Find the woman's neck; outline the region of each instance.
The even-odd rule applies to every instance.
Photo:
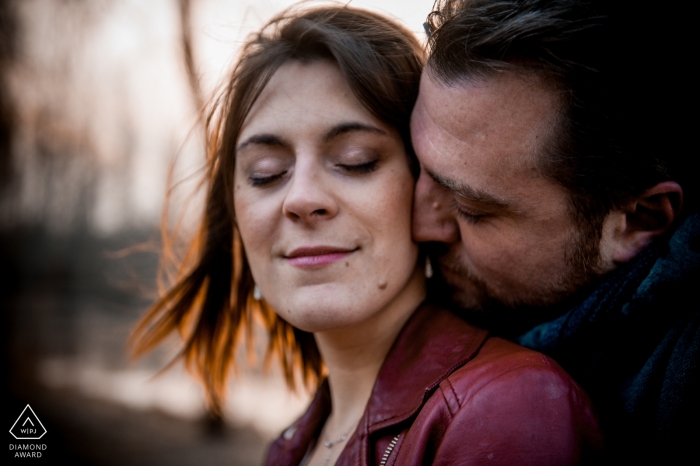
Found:
[[[332,412],[324,428],[324,438],[319,440],[333,440],[353,431],[364,411],[380,369],[389,350],[401,329],[417,307],[425,298],[425,280],[421,269],[417,269],[403,290],[390,303],[371,318],[350,328],[315,333],[315,339],[328,370],[328,378],[331,394]]]

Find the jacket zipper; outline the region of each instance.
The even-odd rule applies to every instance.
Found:
[[[395,436],[390,443],[387,448],[383,456],[381,461],[380,466],[385,466],[390,455],[395,447],[400,436],[400,434],[396,436]]]

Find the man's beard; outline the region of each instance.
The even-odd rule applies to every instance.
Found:
[[[552,277],[550,285],[527,295],[499,295],[480,277],[473,273],[457,258],[447,256],[444,244],[433,244],[427,245],[429,257],[434,265],[434,276],[429,282],[428,290],[430,298],[438,303],[455,309],[470,322],[505,336],[513,336],[523,333],[534,326],[562,315],[583,295],[587,294],[596,280],[603,272],[600,259],[600,233],[590,225],[577,231],[568,242],[564,250],[566,267],[566,274]]]

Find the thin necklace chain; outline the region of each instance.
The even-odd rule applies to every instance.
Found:
[[[334,440],[324,440],[323,444],[328,450],[327,454],[324,461],[324,466],[329,466],[334,452],[333,448],[337,445],[345,441],[348,437],[351,431],[356,427],[357,423],[355,425],[346,431],[338,438]]]
[[[342,436],[335,440],[326,440],[322,443],[328,450],[327,454],[324,461],[324,466],[329,466],[333,455],[333,447],[338,444],[346,440],[349,433],[349,431],[347,431],[341,435]]]
[[[326,447],[330,449],[334,447],[337,444],[346,440],[349,433],[349,431],[347,431],[341,435],[338,439],[334,440],[325,440],[323,444]]]

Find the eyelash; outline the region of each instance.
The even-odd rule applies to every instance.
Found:
[[[338,167],[347,172],[354,174],[365,174],[370,173],[376,170],[378,164],[378,160],[374,160],[372,161],[355,165],[347,165],[339,164]]]
[[[263,177],[258,177],[250,176],[249,179],[251,186],[255,187],[259,187],[268,185],[275,182],[282,177],[288,172],[285,171],[275,175]]]
[[[374,160],[372,161],[355,165],[347,165],[339,164],[338,167],[347,172],[353,174],[366,174],[377,170],[378,160]],[[284,171],[284,172],[271,176],[261,177],[250,176],[249,179],[251,186],[256,187],[262,187],[273,183],[284,176],[288,172]]]
[[[465,210],[455,201],[453,201],[455,211],[456,211],[458,216],[470,224],[476,224],[484,215],[476,215],[469,212]]]

